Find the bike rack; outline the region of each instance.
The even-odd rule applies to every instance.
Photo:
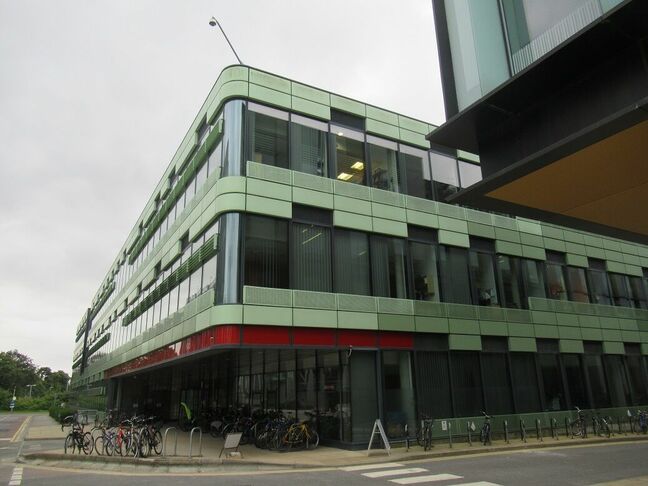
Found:
[[[565,422],[565,429],[566,437],[570,437],[571,435],[572,440],[574,437],[572,432],[571,434],[571,429],[569,420],[566,416],[564,420]]]
[[[520,419],[520,428],[521,440],[526,443],[527,441],[527,436],[525,423],[523,419]]]
[[[469,421],[465,424],[467,425],[468,441],[470,446],[472,447],[472,437],[471,432],[470,421]]]
[[[509,438],[508,421],[506,420],[504,420],[503,426],[504,430],[504,435],[505,441],[508,445],[510,443]]]
[[[558,440],[559,440],[557,426],[557,421],[555,418],[551,418],[550,422],[551,434],[553,439]]]
[[[410,444],[410,442],[408,430],[408,425],[407,423],[404,425],[405,437],[406,451],[409,452]]]
[[[448,426],[449,442],[449,446],[451,449],[453,444],[452,441],[452,431],[451,433],[452,426],[452,422],[448,421]]]
[[[540,419],[536,419],[536,437],[538,441],[543,442],[543,437],[541,423]]]
[[[622,426],[620,417],[617,416],[617,420],[618,432],[620,436],[623,432],[623,435],[627,435],[627,432],[625,432],[622,430]]]
[[[202,431],[200,427],[196,427],[192,428],[190,433],[189,450],[189,458],[192,458],[193,435],[196,430],[199,432],[199,451],[198,456],[199,458],[202,454]]]
[[[167,447],[168,443],[167,438],[169,431],[173,431],[175,440],[174,441],[174,454],[172,455],[176,456],[177,454],[177,438],[178,436],[176,427],[169,427],[165,430],[163,440],[163,456],[166,457],[167,455]]]

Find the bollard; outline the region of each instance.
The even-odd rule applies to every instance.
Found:
[[[449,447],[452,448],[452,438],[451,427],[451,423],[452,422],[448,421],[448,425],[449,441]]]
[[[167,436],[169,432],[169,431],[173,431],[175,440],[174,443],[174,454],[172,455],[176,456],[177,454],[177,431],[176,427],[168,427],[165,431],[163,441],[163,456],[167,456],[167,443],[168,445]]]
[[[469,446],[473,447],[472,446],[472,437],[471,432],[470,421],[468,421],[467,424],[467,429]]]
[[[189,458],[192,458],[193,435],[196,430],[199,432],[199,451],[198,456],[201,456],[202,448],[202,431],[200,427],[195,427],[193,428],[192,428],[190,433],[189,450]]]
[[[542,429],[540,419],[536,419],[536,436],[538,441],[543,442]]]
[[[508,445],[510,443],[509,439],[508,422],[507,420],[504,420],[504,435],[505,441]]]
[[[525,423],[523,419],[520,419],[520,428],[521,440],[526,443],[527,441],[526,432]]]

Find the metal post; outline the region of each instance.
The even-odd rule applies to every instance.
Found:
[[[558,433],[557,420],[554,418],[552,418],[550,422],[551,426],[551,430],[552,436],[555,440],[559,440]]]
[[[408,428],[408,424],[406,423],[404,427],[405,431],[405,435],[406,451],[409,452],[409,439]]]
[[[470,421],[468,421],[467,424],[467,429],[469,446],[473,447],[472,446],[472,437],[471,432]]]
[[[619,436],[622,432],[625,435],[627,435],[627,432],[623,432],[621,421],[620,417],[617,416],[617,423]]]
[[[525,423],[523,419],[520,419],[520,428],[521,440],[526,443],[527,441],[526,432]]]
[[[448,425],[449,441],[449,447],[452,448],[452,438],[451,427],[451,423],[452,422],[448,421]]]
[[[189,458],[193,457],[192,456],[192,447],[193,435],[196,430],[199,432],[199,451],[198,456],[201,456],[202,446],[202,431],[200,427],[193,427],[190,433],[189,452]]]
[[[565,422],[565,429],[566,437],[568,437],[571,435],[572,440],[573,438],[573,434],[570,434],[570,427],[569,420],[566,416],[564,420]]]
[[[174,454],[172,455],[176,456],[177,454],[177,431],[176,427],[168,427],[165,431],[163,441],[163,456],[167,456],[167,443],[168,445],[167,436],[169,432],[169,431],[173,431],[175,439],[174,444]]]
[[[540,419],[536,419],[536,432],[537,440],[540,440],[538,441],[543,442],[543,438],[542,431],[541,423]]]
[[[233,46],[222,27],[218,21],[215,17],[212,17],[209,23],[212,26],[217,25],[221,31],[226,40],[235,56],[237,59],[238,63],[242,65],[243,64],[241,60],[235,50]]]
[[[508,445],[510,443],[509,439],[508,422],[507,420],[504,420],[504,435],[505,441]]]

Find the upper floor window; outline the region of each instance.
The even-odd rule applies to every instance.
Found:
[[[339,180],[359,184],[366,185],[366,164],[364,146],[364,134],[360,132],[332,124],[331,123],[330,128],[333,147],[332,154],[335,171],[335,177]]]
[[[457,163],[455,159],[448,156],[433,152],[430,152],[430,155],[434,192],[438,200],[444,201],[459,190],[459,179],[457,169]]]
[[[492,244],[489,240],[471,239],[471,248],[469,258],[469,262],[473,292],[473,302],[483,306],[499,306],[500,304],[497,287],[497,282],[495,274],[494,255]]]
[[[395,192],[399,192],[399,178],[397,156],[397,151],[398,147],[396,143],[371,136],[367,136],[367,140],[371,166],[371,185],[376,188]]]
[[[412,196],[429,199],[433,199],[432,192],[430,168],[428,152],[400,144],[398,156],[405,189],[400,191]]]
[[[288,168],[288,113],[264,106],[249,102],[248,107],[249,112],[248,121],[248,151],[250,160],[260,163],[279,167]]]
[[[462,161],[458,161],[458,167],[461,187],[464,188],[468,187],[478,182],[482,179],[481,169],[479,165],[464,162]]]
[[[566,281],[564,273],[564,255],[552,252],[547,252],[546,273],[547,279],[548,297],[553,299],[562,300],[568,300]]]
[[[603,305],[612,305],[610,290],[605,264],[605,262],[601,260],[589,259],[589,277],[591,285],[591,290],[593,303]]]
[[[328,157],[327,140],[328,124],[293,114],[291,117],[290,150],[291,164],[291,169],[302,172],[314,175],[328,177]]]

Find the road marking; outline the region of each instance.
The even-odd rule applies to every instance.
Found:
[[[455,485],[456,486],[502,486],[502,485],[495,483],[488,482],[484,481],[478,481],[480,482],[463,483]]]
[[[464,477],[451,474],[435,474],[437,475],[420,476],[407,478],[393,479],[388,481],[398,484],[414,484],[428,482],[443,481],[457,479],[461,479]]]
[[[391,476],[399,475],[404,474],[413,474],[417,473],[428,472],[428,470],[423,468],[405,468],[403,469],[394,469],[386,471],[378,471],[374,472],[364,473],[362,475],[369,478],[375,478]]]
[[[344,467],[340,469],[343,471],[350,472],[357,471],[375,469],[387,468],[394,467],[403,467],[403,464],[399,463],[384,463],[380,464],[373,464],[354,466]]]
[[[13,471],[10,481],[8,483],[9,486],[20,486],[22,480],[23,472],[23,468],[20,466],[16,466]]]
[[[14,435],[11,440],[11,442],[15,442],[16,440],[20,435],[23,430],[33,417],[34,416],[30,416],[26,418],[25,418],[20,427]]]

